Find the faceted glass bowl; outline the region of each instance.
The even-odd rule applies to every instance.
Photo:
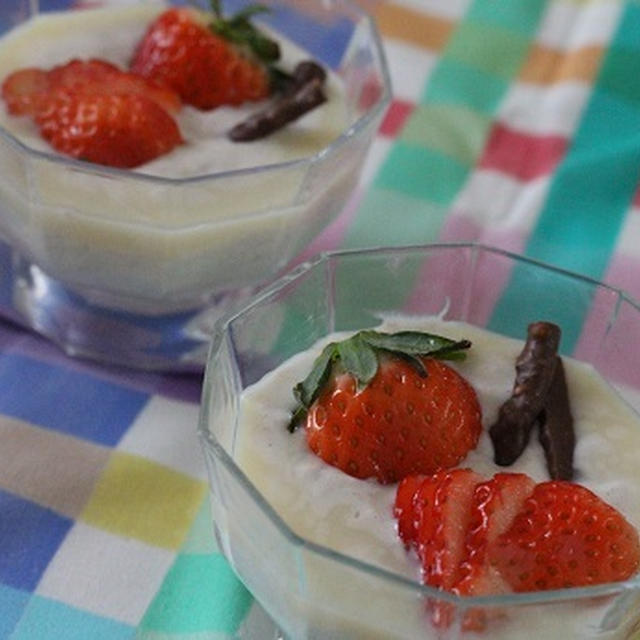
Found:
[[[277,275],[342,209],[357,182],[361,166],[390,98],[390,83],[383,51],[373,20],[349,0],[273,0],[269,15],[260,18],[311,54],[344,81],[346,96],[346,124],[337,138],[314,155],[290,161],[182,178],[160,177],[84,163],[28,147],[0,126],[0,256],[6,275],[0,287],[0,314],[45,334],[69,353],[150,369],[202,368],[212,320]],[[0,5],[0,33],[6,33],[38,12],[38,0],[7,0]],[[223,3],[229,14],[247,3],[237,0]],[[249,153],[255,143],[244,143]],[[57,1],[55,7],[74,4]],[[88,11],[68,7],[67,12]]]
[[[511,337],[522,338],[523,328],[531,321],[543,319],[559,324],[563,330],[563,353],[590,363],[639,411],[640,308],[622,292],[598,282],[495,249],[471,244],[452,244],[329,253],[296,268],[216,328],[208,360],[199,429],[210,477],[213,524],[218,543],[237,574],[289,639],[402,639],[416,637],[412,622],[427,600],[449,603],[453,623],[447,630],[431,628],[427,615],[419,637],[424,639],[482,637],[462,630],[465,612],[476,607],[505,616],[522,629],[523,637],[575,640],[591,638],[640,638],[640,576],[623,583],[523,594],[462,598],[436,590],[305,539],[293,532],[237,465],[235,447],[241,393],[268,372],[332,332],[378,326],[381,316],[397,313],[420,316],[442,314],[445,320],[460,320]],[[494,637],[490,625],[483,637]],[[573,626],[565,624],[570,612]]]

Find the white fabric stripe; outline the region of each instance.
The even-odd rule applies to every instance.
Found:
[[[531,229],[534,225],[547,193],[550,183],[550,177],[546,176],[524,183],[499,171],[479,169],[473,172],[453,205],[453,210],[460,213],[473,220],[481,227],[491,227],[499,225],[503,229]]]
[[[199,453],[199,444],[197,436],[198,406],[191,403],[180,402],[157,396],[153,396],[131,425],[117,446],[117,450],[140,456],[202,480],[207,478],[203,460]]]
[[[533,135],[558,135],[569,138],[577,126],[593,87],[577,82],[568,82],[555,85],[542,87],[527,83],[516,83],[511,86],[498,110],[497,119],[508,127]]]
[[[413,102],[419,101],[427,81],[439,57],[438,55],[416,46],[397,40],[386,39],[385,46],[393,87],[393,94],[395,98]]]
[[[633,206],[629,212],[620,231],[616,246],[616,254],[623,254],[637,257],[639,252],[638,241],[640,237],[640,208]]]
[[[373,183],[375,176],[387,155],[392,145],[392,140],[379,137],[375,137],[364,162],[360,179],[360,189],[367,189]]]
[[[76,522],[57,551],[42,577],[36,591],[40,595],[52,598],[87,611],[133,625],[138,624],[159,588],[175,557],[173,552],[148,545],[134,539],[126,539],[89,526],[80,522]]]
[[[562,51],[570,51],[587,46],[598,46],[607,44],[616,28],[623,8],[623,3],[615,0],[584,3],[558,1],[550,3],[541,21],[535,40],[537,44]]]

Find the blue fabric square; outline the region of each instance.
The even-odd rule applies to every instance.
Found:
[[[32,591],[38,583],[40,578],[74,521],[56,514],[50,510],[6,492],[0,490],[0,581],[10,586],[27,591]]]
[[[21,616],[31,596],[29,593],[0,584],[0,638],[8,638]]]
[[[0,413],[18,418],[40,426],[46,427],[109,446],[115,445],[147,402],[149,394],[127,388],[74,371],[14,354],[0,355],[0,377],[3,381],[0,391]]]
[[[40,640],[128,640],[134,636],[135,629],[123,623],[88,613],[56,601],[35,595],[28,605],[10,640],[32,640],[36,638]]]
[[[343,19],[336,15],[336,19],[331,22],[327,21],[317,21],[311,16],[288,5],[281,4],[277,2],[269,2],[270,13],[259,16],[259,21],[272,26],[277,26],[278,30],[307,51],[313,57],[332,68],[337,68],[344,54],[353,32],[353,22],[347,18]],[[223,6],[226,14],[232,14],[248,5],[255,4],[255,0],[226,0]]]

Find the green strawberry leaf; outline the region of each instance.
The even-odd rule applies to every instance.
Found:
[[[416,331],[404,331],[391,334],[387,334],[374,331],[364,331],[360,333],[371,346],[393,352],[398,352],[409,354],[428,355],[439,352],[446,352],[450,350],[457,350],[464,347],[460,346],[462,343],[438,335]]]
[[[384,352],[403,359],[413,366],[422,377],[427,376],[427,371],[421,359],[426,356],[445,360],[463,360],[466,356],[465,351],[471,347],[471,342],[467,340],[457,341],[438,335],[415,331],[403,331],[390,334],[365,329],[340,342],[328,344],[314,362],[311,370],[307,377],[293,388],[293,393],[297,403],[287,430],[293,432],[306,418],[306,413],[330,379],[335,364],[339,364],[341,369],[355,377],[359,389],[364,388],[376,375],[379,365],[378,352]]]
[[[251,18],[257,14],[270,12],[269,8],[260,4],[250,5],[228,18],[224,17],[220,0],[211,0],[211,6],[214,17],[210,26],[214,33],[233,43],[247,47],[259,60],[268,65],[280,59],[280,49],[279,44],[252,24]]]
[[[361,332],[346,340],[337,344],[337,354],[344,369],[355,377],[359,388],[363,388],[372,380],[376,373],[378,368],[378,358],[373,347],[364,340]]]
[[[296,387],[296,396],[304,406],[309,407],[313,402],[319,393],[320,389],[329,377],[336,346],[334,342],[325,347],[319,357],[315,360],[311,371],[307,377],[300,383]]]

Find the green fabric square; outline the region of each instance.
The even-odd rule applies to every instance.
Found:
[[[508,85],[505,79],[485,72],[461,62],[443,57],[432,73],[421,100],[422,103],[434,103],[451,104],[465,106],[487,114],[493,113],[506,91]]]
[[[521,65],[529,45],[529,39],[521,35],[497,27],[466,21],[461,23],[452,36],[445,51],[445,56],[505,79],[510,79],[516,74]]]
[[[469,167],[439,151],[408,144],[400,139],[394,146],[387,157],[376,179],[376,186],[380,188],[400,192],[413,198],[425,200],[434,204],[448,205],[459,191],[465,181],[469,171]]]
[[[368,192],[361,205],[355,220],[351,226],[343,244],[345,248],[358,248],[376,246],[400,246],[408,244],[409,239],[414,243],[423,243],[436,241],[445,216],[446,208],[421,199],[417,199],[399,192],[373,186]]]
[[[576,154],[581,154],[580,161],[586,169],[595,169],[596,173],[589,181],[591,188],[603,188],[611,199],[618,196],[619,190],[610,188],[610,183],[598,176],[601,164],[603,170],[615,170],[621,173],[622,178],[626,181],[628,171],[633,165],[626,165],[625,155],[633,155],[640,146],[640,109],[608,91],[604,91],[599,84],[593,91],[590,102],[584,110],[583,123],[587,122],[589,126],[581,126],[575,134],[564,162],[572,162]],[[591,182],[595,178],[595,183]]]
[[[402,134],[402,139],[442,152],[469,166],[474,165],[485,144],[487,133],[491,125],[491,119],[487,116],[465,107],[437,104],[421,105],[414,111]]]
[[[150,631],[173,633],[195,633],[205,631],[231,634],[235,632],[243,621],[252,603],[252,597],[235,575],[224,557],[219,554],[181,554],[177,558],[155,598],[148,609],[140,626],[141,632]]]
[[[466,14],[467,18],[477,22],[494,25],[518,32],[526,35],[534,33],[546,4],[546,0],[529,0],[522,2],[511,0],[481,0],[475,2]]]
[[[636,105],[640,105],[640,76],[638,72],[640,65],[640,51],[616,47],[608,50],[604,59],[597,84],[599,88],[604,89]]]
[[[618,30],[615,36],[615,48],[619,47],[632,49],[640,53],[640,39],[637,37],[640,32],[640,3],[636,2],[625,2],[623,12],[618,22]]]

